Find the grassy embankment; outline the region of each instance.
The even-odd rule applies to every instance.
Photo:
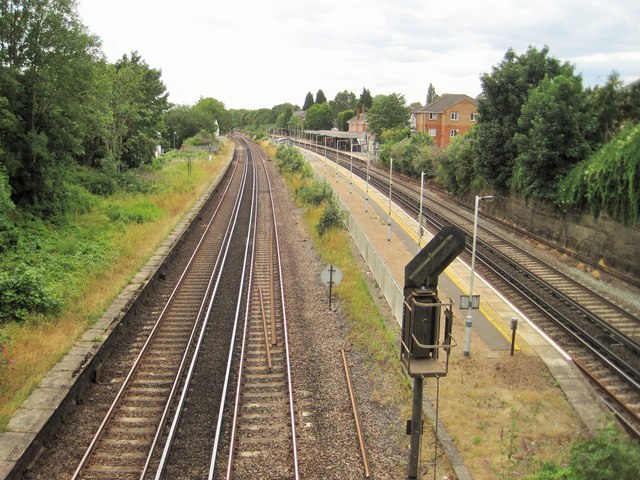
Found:
[[[219,172],[232,150],[232,144],[228,144],[220,155],[209,161],[206,153],[174,153],[168,156],[162,167],[149,170],[131,178],[140,188],[125,188],[106,196],[94,195],[76,185],[71,188],[79,198],[77,211],[56,224],[27,219],[20,221],[19,241],[21,245],[14,254],[14,258],[5,258],[5,270],[13,268],[17,263],[47,279],[45,288],[59,301],[61,307],[56,315],[30,314],[21,319],[0,323],[0,431],[5,430],[11,415],[37,386],[54,364],[60,360],[84,331],[97,320],[121,290],[144,264]]]

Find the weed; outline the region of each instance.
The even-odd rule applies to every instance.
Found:
[[[326,203],[324,210],[316,227],[316,230],[321,237],[329,230],[344,227],[345,212],[340,207],[337,200],[333,199]]]

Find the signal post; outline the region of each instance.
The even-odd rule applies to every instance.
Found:
[[[435,378],[439,386],[439,379],[447,375],[450,350],[455,344],[451,334],[453,323],[452,302],[444,303],[440,301],[437,292],[438,276],[465,248],[464,232],[457,227],[445,227],[405,266],[404,303],[400,353],[401,361],[406,371],[413,379],[413,399],[412,418],[407,425],[407,432],[411,437],[407,479],[412,480],[417,479],[421,436],[423,431],[422,418],[423,384],[424,378]],[[436,395],[436,433],[437,429],[438,398]],[[434,480],[436,458],[434,456]],[[444,313],[444,323],[440,320]]]

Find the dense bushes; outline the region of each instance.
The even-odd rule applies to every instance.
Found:
[[[53,314],[58,312],[62,306],[62,301],[48,281],[48,277],[45,272],[23,263],[19,263],[9,270],[0,270],[0,324],[10,320],[24,321],[32,313]]]
[[[312,171],[311,169],[298,150],[293,147],[285,145],[280,145],[277,150],[276,157],[278,160],[278,167],[281,172],[292,174],[298,174],[303,178],[307,178],[312,176]]]
[[[640,219],[640,124],[627,124],[612,141],[605,145],[590,158],[581,162],[574,167],[559,185],[557,203],[565,209],[590,210],[595,216],[604,211],[617,221],[628,223],[637,223]]]
[[[564,464],[553,462],[547,463],[535,474],[527,476],[527,480],[634,480],[640,477],[640,449],[637,442],[629,440],[612,428],[605,428],[592,439],[582,439],[572,443],[570,459]]]
[[[342,227],[344,223],[344,213],[341,209],[333,193],[329,184],[325,181],[311,180],[313,174],[311,168],[298,150],[293,147],[281,145],[278,148],[276,155],[279,171],[295,176],[300,181],[295,192],[297,197],[303,204],[316,207],[324,205],[324,209],[316,226],[316,230],[320,236],[324,235],[329,229]]]
[[[342,228],[344,225],[345,212],[340,207],[337,200],[333,196],[326,204],[322,214],[316,227],[317,232],[321,237],[329,230],[335,228]]]
[[[307,182],[301,184],[296,190],[296,194],[302,201],[304,203],[308,205],[318,206],[324,202],[330,200],[333,196],[332,190],[329,184],[325,181],[314,181],[309,183]]]

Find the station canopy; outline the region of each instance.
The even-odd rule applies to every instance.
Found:
[[[304,130],[305,135],[315,135],[334,138],[343,139],[349,139],[361,141],[366,138],[366,132],[347,132],[335,130]]]

